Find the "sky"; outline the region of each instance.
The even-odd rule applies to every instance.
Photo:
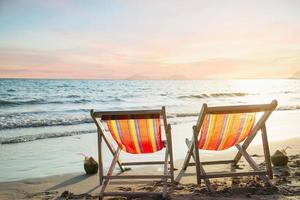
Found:
[[[137,0],[88,0],[12,0],[0,0],[0,78],[40,78],[93,79],[219,79],[252,78],[283,78],[290,77],[300,69],[300,0],[295,0],[251,0],[227,1],[211,0],[181,1]]]

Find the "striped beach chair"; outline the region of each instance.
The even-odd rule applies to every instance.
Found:
[[[98,133],[98,150],[99,170],[100,192],[99,199],[101,199],[105,196],[126,196],[159,195],[163,198],[167,198],[167,181],[170,179],[172,183],[174,180],[174,172],[171,135],[171,127],[167,122],[165,107],[160,110],[145,110],[96,112],[91,109],[91,115],[97,127]],[[106,187],[111,179],[161,179],[163,182],[163,192],[105,192]],[[112,175],[116,165],[118,165],[121,171],[125,172],[125,166],[136,165],[164,165],[164,173],[161,175]],[[119,158],[120,152],[123,151],[132,154],[150,154],[161,150],[165,148],[165,159],[161,161],[129,162],[121,162]],[[102,142],[103,140],[107,144],[108,148],[113,155],[113,159],[106,176],[103,175]],[[110,134],[115,142],[116,150],[106,135]],[[165,132],[165,141],[162,140],[162,130],[161,125],[163,125],[163,132]]]
[[[197,123],[193,128],[193,138],[190,140],[186,139],[186,143],[188,147],[188,151],[182,168],[176,179],[177,182],[182,178],[188,166],[196,166],[197,183],[201,185],[201,179],[203,179],[209,191],[213,191],[209,179],[214,178],[229,177],[244,176],[259,175],[268,185],[272,185],[271,180],[273,177],[270,159],[270,155],[267,137],[266,124],[265,126],[266,121],[277,106],[277,101],[274,100],[269,104],[236,106],[214,107],[208,107],[207,104],[203,104]],[[261,170],[252,157],[250,157],[246,150],[259,131],[261,131],[264,154],[265,158],[266,170]],[[238,152],[233,160],[225,160],[201,162],[199,155],[199,150],[204,150],[221,151],[234,146],[237,148]],[[243,155],[245,159],[253,169],[253,171],[245,172],[236,172],[233,170],[229,172],[214,172],[206,173],[202,165],[225,164],[231,164],[232,167],[236,166]],[[256,114],[259,112],[263,112],[260,118],[256,120]],[[190,162],[192,156],[195,162]]]

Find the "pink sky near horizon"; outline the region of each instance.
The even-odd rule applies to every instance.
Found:
[[[49,78],[92,79],[125,79],[129,78],[144,79],[219,79],[242,78],[289,78],[300,69],[300,15],[298,11],[300,7],[300,1],[226,1],[227,3],[216,1],[192,1],[188,3],[177,1],[147,3],[143,4],[138,1],[96,1],[88,5],[83,1],[60,1],[42,2],[34,0],[18,2],[5,1],[0,4],[0,35],[0,78]]]

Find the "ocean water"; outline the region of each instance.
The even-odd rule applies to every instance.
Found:
[[[192,134],[189,129],[184,131],[182,127],[189,127],[196,121],[197,115],[203,103],[210,105],[230,105],[254,103],[268,103],[277,98],[279,106],[270,119],[274,133],[270,140],[285,139],[300,136],[298,131],[300,127],[297,123],[300,118],[300,80],[277,79],[257,80],[216,80],[174,81],[170,80],[162,81],[92,80],[38,80],[0,79],[0,181],[6,181],[17,180],[32,177],[38,177],[71,172],[82,172],[82,157],[77,153],[84,153],[97,157],[96,128],[90,117],[90,109],[103,110],[118,110],[158,108],[166,106],[168,118],[177,135],[174,142],[180,146],[184,139],[180,136]],[[185,148],[176,155],[175,159],[181,159],[184,155]],[[288,135],[280,132],[288,130]],[[107,161],[105,166],[109,166],[109,157]]]

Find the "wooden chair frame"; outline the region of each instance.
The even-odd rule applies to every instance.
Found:
[[[118,111],[111,111],[97,112],[91,109],[91,115],[97,127],[98,139],[98,149],[99,171],[100,192],[99,199],[103,199],[104,196],[131,196],[154,195],[160,195],[164,198],[167,198],[167,182],[169,178],[173,184],[174,180],[174,168],[172,147],[171,126],[167,121],[165,106],[160,110],[140,110]],[[116,150],[107,138],[105,134],[105,130],[101,122],[101,117],[107,115],[113,116],[114,115],[133,115],[135,114],[160,114],[162,120],[163,118],[164,131],[166,135],[166,141],[163,141],[165,148],[165,159],[162,161],[135,162],[121,162],[119,157],[121,150],[119,147]],[[110,179],[163,179],[163,192],[104,192],[109,183]],[[122,173],[126,170],[124,166],[141,165],[164,165],[164,171],[163,175],[124,175],[120,176],[116,175],[112,175],[116,165],[117,163]],[[113,156],[112,162],[110,167],[106,176],[103,173],[103,168],[102,141],[104,140]]]
[[[271,164],[269,147],[268,143],[266,125],[265,126],[266,121],[275,109],[277,105],[277,101],[273,100],[270,104],[247,105],[235,106],[213,107],[208,107],[207,104],[203,104],[199,117],[195,126],[193,126],[193,137],[190,143],[187,138],[186,141],[188,147],[188,151],[183,164],[181,171],[176,179],[178,181],[183,175],[188,166],[196,166],[197,184],[201,185],[201,179],[203,179],[209,191],[213,191],[209,179],[212,178],[231,177],[242,176],[259,175],[265,182],[271,186],[272,184],[270,180],[273,176],[272,168]],[[264,112],[260,118],[256,123],[252,130],[251,134],[246,138],[242,145],[238,144],[235,145],[238,150],[238,152],[233,160],[226,160],[214,161],[200,162],[198,143],[198,137],[206,114],[220,114],[243,113],[250,113],[253,112]],[[234,172],[212,173],[206,173],[202,165],[227,164],[232,164],[233,167],[238,163],[242,156],[244,157],[254,171],[246,172]],[[266,166],[266,171],[262,171],[251,157],[246,150],[254,138],[257,134],[260,129],[262,136],[263,147]],[[195,163],[190,163],[191,156],[193,158]]]

